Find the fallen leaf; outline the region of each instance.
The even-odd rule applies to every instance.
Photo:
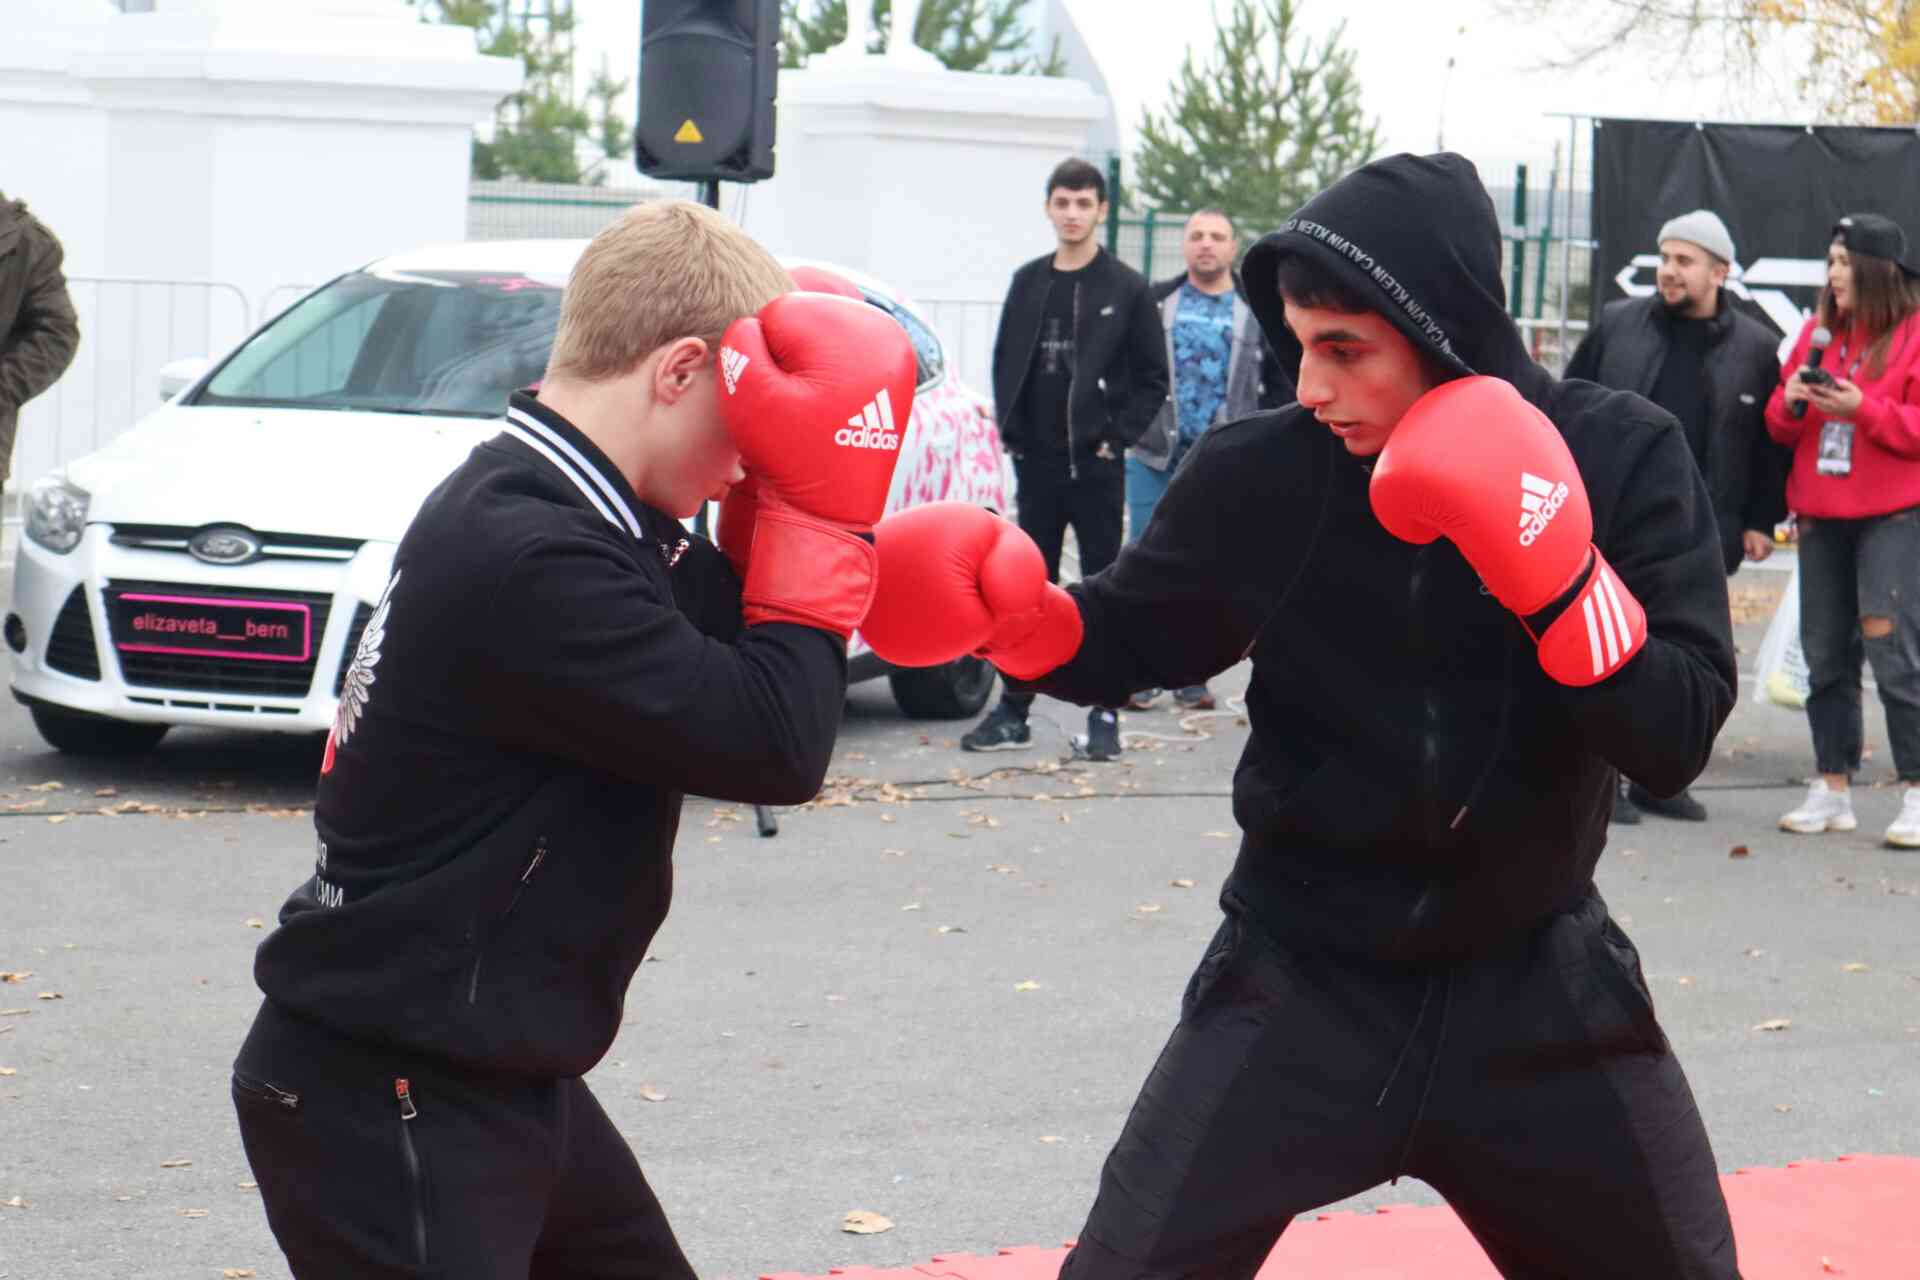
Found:
[[[1791,1020],[1784,1018],[1774,1018],[1755,1025],[1750,1029],[1757,1031],[1782,1031],[1791,1027]]]
[[[160,1168],[169,1169],[190,1167],[194,1161],[190,1159],[181,1158],[179,1159],[165,1160],[160,1163]]]
[[[890,848],[882,849],[884,855],[896,857],[907,857],[908,851],[904,849]]]
[[[34,971],[16,971],[12,972],[0,972],[0,983],[6,983],[10,984],[23,982],[32,976]]]
[[[235,1184],[238,1189],[249,1190],[257,1190],[258,1184],[253,1181],[243,1181]]]
[[[63,993],[52,991],[38,993],[37,999],[44,1001],[60,1000],[64,998]]]
[[[223,1268],[222,1273],[223,1280],[245,1280],[256,1275],[256,1271],[252,1268]]]
[[[1195,881],[1187,878],[1176,878],[1170,882],[1171,887],[1186,889],[1190,889],[1195,887]]]
[[[937,928],[936,932],[943,935],[953,933],[966,933],[965,927],[949,925],[942,925]]]
[[[877,1213],[864,1210],[849,1211],[844,1217],[841,1226],[843,1232],[853,1234],[877,1234],[891,1230],[894,1225],[891,1220]]]
[[[917,911],[923,910],[923,905],[918,902],[913,902],[905,905],[900,910],[904,912]]]
[[[20,1195],[16,1195],[8,1199],[0,1202],[0,1207],[8,1207],[24,1209],[29,1206],[29,1202],[26,1202]]]
[[[1744,845],[1734,845],[1729,852],[1729,857],[1735,859],[1750,857],[1750,850],[1748,846]]]
[[[1040,984],[1036,981],[1030,980],[1026,980],[1016,984],[1014,989],[1020,992],[1036,990],[1040,989]]]
[[[1145,903],[1137,906],[1135,910],[1139,913],[1144,914],[1150,914],[1159,912],[1163,909],[1161,905],[1156,903]]]
[[[1689,976],[1682,976],[1677,979],[1677,984],[1683,986],[1690,986],[1694,984],[1694,979]]]
[[[50,792],[64,790],[64,784],[59,781],[48,781],[40,784],[30,785],[23,788],[24,790],[38,792]]]
[[[96,797],[112,797],[118,795],[118,790],[114,787],[109,786],[96,788],[93,793]]]
[[[0,1077],[11,1077],[17,1075],[17,1069],[10,1067],[0,1067]]]
[[[1749,958],[1758,958],[1767,954],[1764,948],[1753,947],[1746,950],[1743,954]]]
[[[1851,962],[1843,966],[1843,972],[1852,973],[1869,972],[1869,965],[1859,962]]]
[[[246,927],[256,929],[264,929],[264,921],[258,917],[249,917],[244,923]]]
[[[64,823],[68,820],[68,815],[62,814],[48,816],[46,820],[49,824],[56,825]]]
[[[1058,817],[1059,821],[1063,824],[1067,824],[1071,822],[1071,815],[1064,809],[1059,812]]]
[[[0,1010],[0,1016],[16,1016],[29,1015],[34,1011],[29,1008],[5,1008]]]
[[[668,1096],[665,1092],[650,1084],[643,1084],[638,1091],[640,1097],[647,1101],[656,1103],[667,1100]]]
[[[1793,1108],[1791,1104],[1776,1104],[1774,1108],[1776,1112],[1783,1114],[1792,1112]]]
[[[1043,1135],[1037,1140],[1044,1144],[1057,1144],[1064,1141],[1063,1137],[1056,1135]]]
[[[1211,838],[1228,839],[1233,839],[1233,834],[1227,831],[1214,830],[1203,833],[1205,837]]]
[[[203,1208],[186,1208],[179,1211],[179,1216],[187,1218],[204,1218],[209,1216],[210,1211]]]
[[[880,815],[880,820],[884,823],[894,823],[896,820],[894,815],[884,813]]]

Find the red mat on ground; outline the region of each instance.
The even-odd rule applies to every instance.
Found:
[[[1744,1280],[1917,1280],[1920,1266],[1920,1158],[1856,1155],[1829,1162],[1796,1162],[1781,1168],[1744,1169],[1723,1177]],[[1294,1223],[1259,1272],[1260,1280],[1336,1279],[1341,1280],[1498,1280],[1497,1272],[1453,1212],[1444,1206],[1393,1206],[1367,1214],[1340,1212]],[[832,1270],[831,1276],[859,1280],[1054,1280],[1065,1249],[1003,1248],[994,1256],[942,1255],[915,1267],[892,1270],[858,1267]],[[814,1280],[799,1273],[774,1273],[760,1280]]]

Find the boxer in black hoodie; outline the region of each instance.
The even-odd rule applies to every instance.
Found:
[[[1225,919],[1187,987],[1179,1022],[1108,1159],[1092,1213],[1061,1273],[1072,1280],[1252,1277],[1294,1216],[1400,1176],[1421,1177],[1448,1199],[1506,1277],[1726,1279],[1737,1275],[1733,1237],[1710,1145],[1683,1073],[1658,1023],[1636,953],[1593,886],[1617,772],[1670,795],[1702,770],[1735,695],[1729,609],[1708,493],[1670,416],[1633,394],[1556,380],[1532,362],[1504,306],[1495,210],[1469,162],[1445,154],[1380,160],[1340,180],[1250,251],[1242,267],[1248,300],[1298,389],[1299,404],[1216,427],[1196,445],[1145,533],[1109,570],[1066,592],[1046,584],[1013,526],[950,508],[923,507],[880,524],[881,590],[863,631],[878,653],[934,662],[955,649],[981,652],[1029,687],[1081,703],[1115,702],[1130,689],[1198,684],[1250,654],[1249,739],[1233,784],[1242,848],[1222,895]]]
[[[513,395],[500,435],[481,445],[427,499],[394,553],[392,571],[346,679],[315,802],[316,865],[257,952],[256,977],[266,997],[236,1061],[231,1086],[242,1138],[275,1235],[300,1280],[615,1280],[691,1280],[693,1273],[632,1153],[581,1078],[614,1042],[629,984],[668,908],[683,792],[750,802],[802,803],[820,787],[846,697],[846,640],[872,598],[872,534],[890,484],[899,438],[847,439],[875,399],[906,423],[914,386],[914,350],[897,321],[862,302],[795,292],[780,264],[719,214],[679,200],[639,206],[594,239],[572,271],[540,396]],[[721,550],[676,523],[722,493]]]

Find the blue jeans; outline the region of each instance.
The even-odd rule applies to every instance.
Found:
[[[1187,451],[1187,441],[1175,446],[1174,458],[1165,471],[1156,470],[1142,462],[1129,453],[1126,460],[1127,541],[1137,541],[1145,529],[1153,512]]]
[[[1901,781],[1920,781],[1920,507],[1862,519],[1800,519],[1801,642],[1809,671],[1810,692],[1806,706],[1819,773],[1851,775],[1860,767],[1863,746],[1862,665],[1870,660],[1885,712],[1893,762]],[[1892,631],[1884,636],[1865,636],[1862,617],[1891,619]]]

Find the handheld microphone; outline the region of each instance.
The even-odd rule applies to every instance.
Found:
[[[1822,325],[1813,330],[1805,368],[1818,370],[1826,350],[1832,340],[1832,334]],[[1793,403],[1789,408],[1791,418],[1798,420],[1804,418],[1809,401],[1801,400]]]

